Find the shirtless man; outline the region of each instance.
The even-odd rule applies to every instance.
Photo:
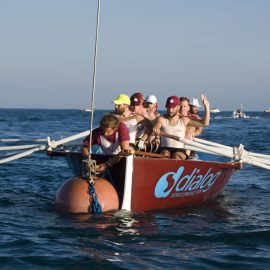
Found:
[[[190,126],[201,127],[208,126],[210,119],[210,112],[209,103],[207,99],[204,95],[201,95],[201,99],[205,109],[205,113],[203,119],[193,119],[189,117],[185,116],[181,116],[179,112],[180,106],[180,99],[176,96],[170,96],[167,100],[166,104],[167,112],[165,116],[158,117],[157,122],[153,128],[153,132],[158,136],[161,130],[167,133],[175,135],[183,139],[185,138],[186,127],[190,125]],[[163,136],[161,138],[161,148],[160,152],[163,156],[167,158],[182,159],[186,159],[187,157],[183,148],[183,143]]]

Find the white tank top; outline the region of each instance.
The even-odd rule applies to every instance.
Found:
[[[105,154],[110,155],[118,154],[121,150],[119,139],[118,132],[116,134],[116,139],[114,143],[111,142],[107,140],[105,136],[101,135],[100,137],[101,141],[101,147]]]
[[[137,128],[138,126],[136,118],[132,118],[132,119],[125,121],[122,122],[128,127],[130,139],[130,143],[131,143],[135,144],[136,140],[137,132]]]
[[[176,125],[172,126],[167,118],[166,117],[161,130],[169,134],[178,136],[180,139],[184,139],[185,137],[186,126],[185,125],[182,119],[180,117]],[[168,138],[163,136],[161,136],[161,147],[168,147],[179,148],[183,148],[184,144],[180,142],[173,139]]]

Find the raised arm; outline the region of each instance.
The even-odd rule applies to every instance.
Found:
[[[202,119],[192,119],[185,117],[184,122],[187,124],[185,125],[189,125],[197,127],[201,127],[208,126],[210,122],[210,106],[209,102],[206,97],[207,96],[201,95],[201,100],[204,106],[204,111],[205,109],[204,115]]]

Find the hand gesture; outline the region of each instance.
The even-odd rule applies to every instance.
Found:
[[[208,107],[209,109],[210,105],[209,102],[206,97],[206,96],[202,94],[201,96],[201,100],[204,106],[204,107]]]

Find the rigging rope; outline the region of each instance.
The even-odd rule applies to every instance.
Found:
[[[89,137],[89,151],[88,162],[91,163],[91,156],[92,136],[93,123],[94,115],[94,102],[95,92],[96,72],[97,52],[98,44],[99,24],[100,4],[100,0],[98,0],[97,14],[96,21],[96,35],[95,42],[94,61],[93,68],[92,89],[92,97],[91,104],[90,125],[90,132],[91,130]],[[94,182],[92,178],[91,171],[90,169],[89,174],[89,192],[92,197],[93,201],[92,199],[91,209],[93,213],[102,213],[102,210],[98,200],[98,198],[95,191]]]
[[[96,22],[96,33],[95,42],[94,61],[93,68],[92,87],[92,98],[91,103],[90,126],[90,130],[94,129],[93,128],[94,110],[94,100],[95,94],[96,76],[96,70],[97,54],[99,31],[99,23],[100,5],[100,0],[98,0],[98,4]],[[89,139],[89,159],[91,158],[91,154],[92,136],[92,132],[90,132]]]

